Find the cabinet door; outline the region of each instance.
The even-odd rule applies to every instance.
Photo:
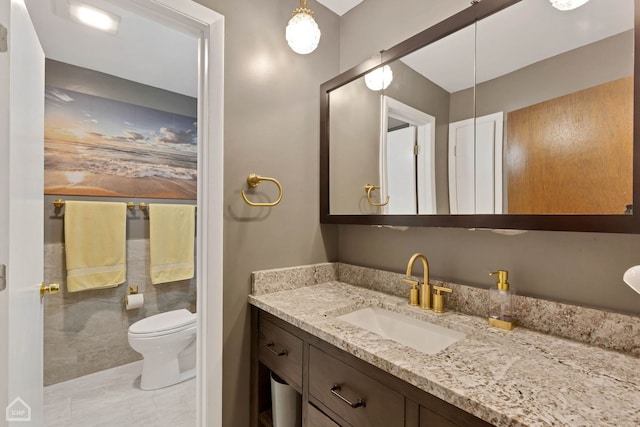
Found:
[[[457,427],[458,425],[453,423],[447,419],[433,412],[426,408],[421,406],[420,409],[420,427]]]
[[[353,426],[382,427],[399,427],[404,426],[404,396],[352,367],[310,345],[309,360],[309,394]]]
[[[442,410],[442,415],[431,410],[423,406],[420,406],[419,417],[419,427],[456,427],[460,426],[471,427],[492,427],[490,424],[460,409],[447,404],[446,407],[439,408],[439,411]],[[446,419],[443,415],[447,415]]]
[[[326,415],[319,410],[314,406],[308,403],[307,404],[307,420],[306,427],[340,427],[340,425],[336,423]]]
[[[259,347],[258,352],[260,361],[291,385],[302,388],[302,362],[303,344],[302,340],[261,317],[259,329]]]

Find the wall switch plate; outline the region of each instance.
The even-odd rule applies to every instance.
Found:
[[[3,291],[6,287],[6,267],[4,264],[0,264],[0,291]]]
[[[8,43],[7,36],[8,32],[6,27],[1,24],[0,25],[0,52],[7,52],[8,48]]]

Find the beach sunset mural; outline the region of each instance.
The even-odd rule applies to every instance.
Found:
[[[195,118],[184,116],[55,87],[47,86],[45,91],[45,194],[190,199],[197,199],[197,124]]]

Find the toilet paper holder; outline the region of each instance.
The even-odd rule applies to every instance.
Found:
[[[127,294],[123,298],[123,305],[126,310],[132,310],[141,308],[144,303],[143,295],[139,291],[138,286],[132,285],[129,286]]]
[[[122,300],[123,304],[125,304],[126,306],[127,300],[127,296],[132,295],[138,294],[139,292],[139,287],[136,285],[132,285],[128,287],[128,289],[127,294],[123,296]]]

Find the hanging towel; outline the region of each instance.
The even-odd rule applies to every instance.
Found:
[[[64,223],[67,278],[67,291],[72,292],[93,289],[98,289],[115,287],[124,282],[126,278],[126,204],[109,202],[88,202],[66,201],[65,206]]]
[[[156,284],[188,279],[194,277],[195,205],[176,204],[172,205],[164,204],[149,204],[150,235],[150,256],[151,264],[150,271],[152,284]]]

